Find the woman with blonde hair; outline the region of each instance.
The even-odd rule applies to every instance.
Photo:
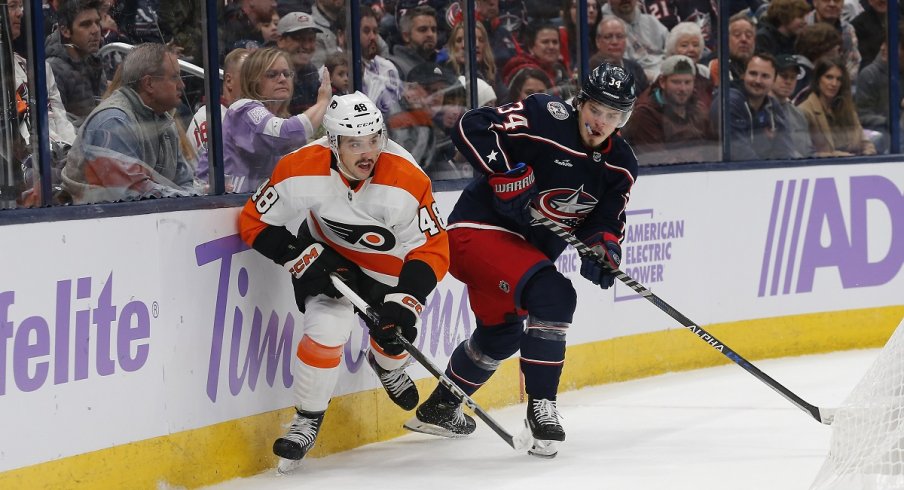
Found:
[[[492,88],[496,89],[498,85],[495,59],[489,43],[487,31],[481,22],[473,23],[475,27],[476,46],[475,46],[478,69],[477,76],[490,84]],[[455,25],[450,33],[448,46],[449,58],[445,65],[457,75],[465,75],[465,60],[463,23],[459,22]]]
[[[229,107],[223,120],[223,153],[226,187],[233,192],[251,192],[272,173],[273,168],[281,157],[307,144],[313,137],[320,125],[332,92],[329,74],[326,69],[321,69],[321,82],[318,90],[316,103],[302,114],[290,116],[288,109],[293,93],[293,79],[295,74],[287,54],[278,48],[264,48],[253,51],[245,60],[241,69],[240,98]],[[205,179],[208,169],[207,158],[204,154],[199,165],[198,178]]]
[[[874,144],[865,136],[856,111],[851,93],[851,81],[844,61],[836,56],[818,60],[812,78],[810,94],[798,107],[804,114],[808,122],[815,155],[821,157],[864,155],[873,155],[877,153]]]

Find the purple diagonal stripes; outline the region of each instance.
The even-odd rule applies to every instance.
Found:
[[[808,193],[809,179],[804,179],[801,183],[801,187],[798,199],[794,228],[791,237],[791,244],[789,250],[789,255],[784,284],[783,289],[783,294],[789,294],[790,290],[793,273],[796,260],[798,246],[802,224],[804,209]]]
[[[772,279],[770,294],[774,296],[778,293],[778,287],[780,279],[785,250],[785,245],[788,229],[790,226],[790,218],[793,205],[796,188],[796,180],[790,180],[787,189],[782,216],[782,220],[777,247]]]
[[[783,187],[783,181],[777,181],[775,187],[773,198],[773,203],[766,238],[758,293],[758,297],[764,297],[772,248],[772,243],[774,239],[776,222],[778,214],[778,209],[781,198],[781,194]]]

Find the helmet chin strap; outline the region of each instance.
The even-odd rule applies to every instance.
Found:
[[[354,176],[349,173],[344,169],[341,160],[340,161],[337,156],[337,167],[342,175],[346,177],[349,181],[356,181],[363,180]]]

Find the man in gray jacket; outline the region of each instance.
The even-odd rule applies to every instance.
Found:
[[[192,191],[192,173],[181,152],[179,136],[171,113],[180,103],[181,92],[184,86],[180,76],[177,57],[163,44],[146,43],[138,46],[126,57],[121,66],[123,85],[93,110],[81,128],[62,172],[63,188],[71,194],[74,204],[189,195]]]
[[[395,63],[399,70],[400,78],[405,80],[413,68],[426,62],[436,62],[437,28],[436,11],[428,5],[421,5],[406,11],[399,21],[399,30],[405,44],[396,45],[392,50],[392,55],[388,58]]]

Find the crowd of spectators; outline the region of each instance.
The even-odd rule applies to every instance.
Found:
[[[590,67],[604,61],[618,64],[634,75],[639,96],[634,116],[623,130],[643,166],[721,160],[721,137],[730,139],[730,160],[779,159],[871,154],[888,150],[887,0],[749,0],[728,2],[728,128],[721,129],[716,3],[709,0],[587,0],[587,26],[578,26],[577,1],[477,0],[474,30],[478,103],[491,105],[515,102],[541,91],[569,98],[577,89],[580,36],[588,36]],[[469,105],[465,89],[467,59],[462,3],[458,0],[363,0],[353,26],[360,36],[361,60],[353,61],[348,54],[347,0],[231,0],[218,13],[220,62],[223,68],[221,109],[227,191],[250,192],[281,156],[317,138],[324,107],[331,95],[353,92],[350,63],[361,63],[362,91],[380,107],[392,138],[403,143],[432,178],[462,178],[471,172],[449,142],[457,120]],[[180,75],[177,60],[202,66],[201,3],[195,0],[46,0],[44,8],[51,141],[55,149],[54,193],[57,202],[91,202],[207,192],[208,168],[206,103],[201,78]],[[23,54],[21,0],[9,0],[11,33],[17,52]],[[103,44],[118,41],[138,46],[130,55],[98,55]],[[28,101],[24,57],[16,56],[16,85],[22,100]],[[28,176],[22,181],[32,202],[38,187]],[[23,122],[23,138],[29,142],[28,123]],[[117,71],[122,79],[111,89]]]

